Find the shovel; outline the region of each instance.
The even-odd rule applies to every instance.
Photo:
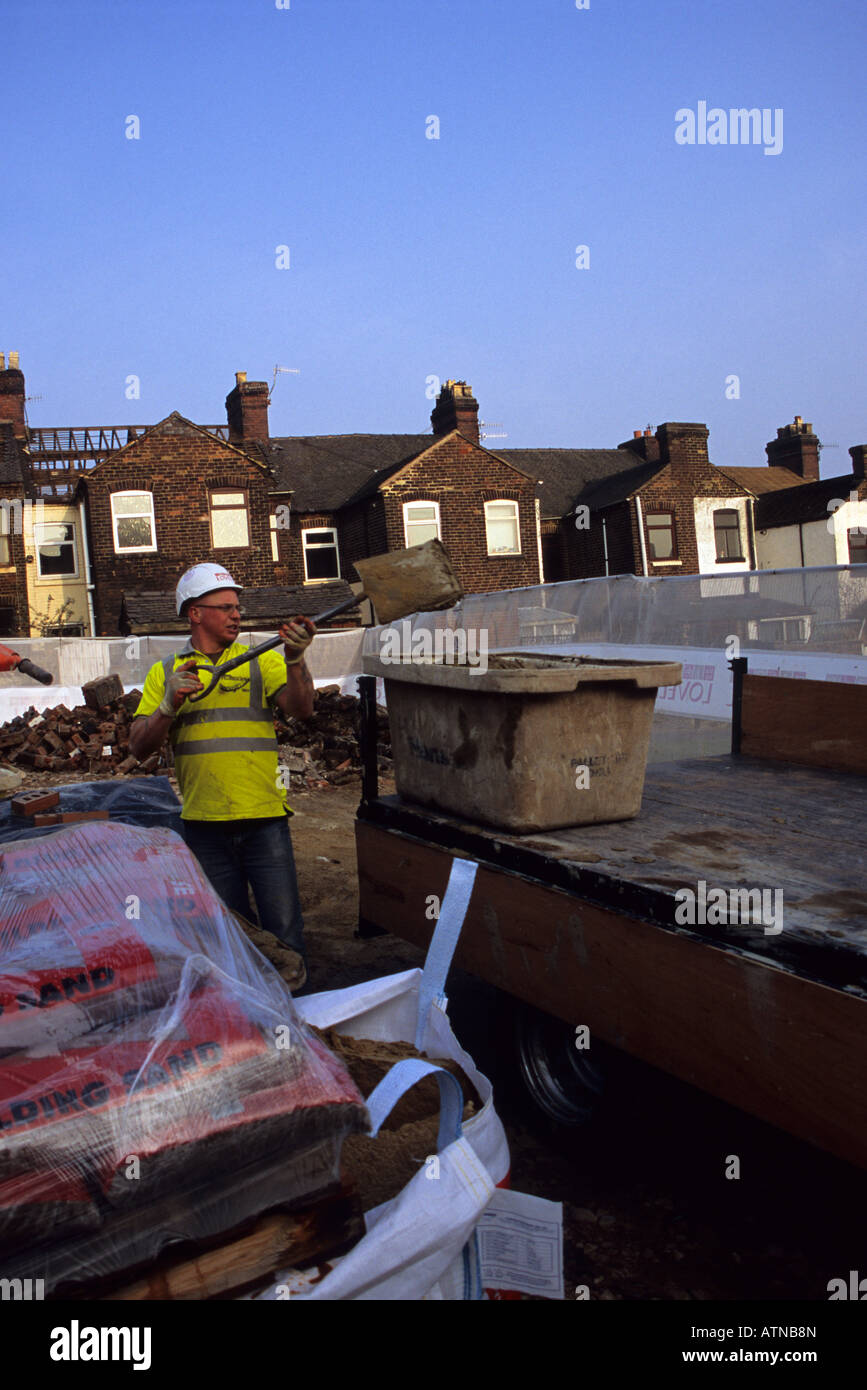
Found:
[[[357,605],[366,597],[373,603],[380,623],[389,623],[415,612],[436,611],[451,607],[464,595],[444,548],[439,540],[434,539],[420,545],[353,562],[364,586],[362,592],[316,616],[320,624]],[[225,674],[255,659],[261,654],[283,644],[283,638],[276,636],[217,666],[198,664],[195,670],[211,673],[210,684],[200,693],[186,698],[194,704],[210,693]]]

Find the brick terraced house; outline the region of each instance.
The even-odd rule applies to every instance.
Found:
[[[440,537],[467,592],[484,592],[607,574],[720,574],[754,569],[764,561],[762,530],[797,507],[818,477],[818,440],[796,420],[768,445],[768,468],[719,467],[709,462],[706,425],[670,421],[610,449],[488,449],[481,444],[478,403],[466,382],[446,380],[431,413],[432,433],[271,437],[268,424],[269,387],[239,372],[226,401],[226,425],[199,425],[174,412],[154,426],[28,427],[22,374],[12,354],[9,369],[0,357],[0,505],[43,504],[39,522],[0,539],[0,625],[8,635],[51,630],[51,604],[66,598],[71,609],[62,630],[97,635],[180,631],[171,596],[179,574],[203,558],[219,559],[245,587],[244,608],[257,628],[268,629],[291,608],[314,617],[349,595],[356,559]],[[863,445],[852,456],[863,483]],[[338,627],[359,619],[357,613],[336,619]]]

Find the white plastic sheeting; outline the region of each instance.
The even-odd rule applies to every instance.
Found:
[[[380,655],[393,648],[395,632],[405,657],[423,649],[422,633],[431,633],[430,645],[436,649],[435,631],[448,627],[460,635],[473,663],[486,651],[518,649],[652,660],[677,660],[683,664],[683,683],[659,691],[650,760],[671,757],[699,756],[723,751],[724,733],[707,722],[728,723],[731,717],[731,656],[747,656],[752,673],[867,684],[867,565],[750,572],[729,575],[646,578],[628,575],[574,581],[468,596],[452,610],[417,615],[387,627],[366,630],[363,653]],[[691,722],[673,735],[666,715],[684,716]]]
[[[16,672],[0,673],[0,722],[7,721],[34,704],[39,710],[62,703],[71,706],[81,703],[80,685],[95,678],[113,673],[118,675],[127,691],[141,687],[152,664],[184,646],[187,639],[182,633],[171,636],[112,638],[13,638],[6,644],[55,676],[54,686],[43,686]],[[344,693],[356,694],[355,679],[361,668],[362,629],[318,635],[308,652],[308,663],[316,686],[339,682]],[[241,634],[239,641],[253,645],[274,636],[274,632],[250,632]]]

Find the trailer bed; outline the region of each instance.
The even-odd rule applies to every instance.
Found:
[[[867,897],[863,824],[867,803],[867,776],[728,755],[653,766],[647,772],[642,810],[635,820],[516,836],[390,797],[367,796],[358,811],[357,837],[362,920],[426,947],[432,928],[429,897],[443,895],[453,856],[474,858],[480,866],[455,961],[465,969],[572,1024],[587,1024],[593,1034],[851,1161],[867,1166]],[[751,924],[677,921],[685,888],[699,899],[704,888],[782,893],[782,931]]]

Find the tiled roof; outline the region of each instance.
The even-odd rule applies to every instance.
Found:
[[[726,467],[723,471],[741,486],[758,496],[769,492],[782,490],[805,485],[804,480],[791,470],[784,467]]]
[[[585,492],[592,487],[608,483],[619,493],[620,484],[614,480],[636,473],[634,453],[617,449],[588,449],[546,448],[542,449],[516,449],[496,450],[497,456],[542,482],[539,493],[542,519],[563,517],[580,501],[585,502]],[[658,471],[660,465],[640,464],[642,470]],[[609,502],[594,500],[594,505],[603,506]],[[622,500],[619,494],[610,500]]]
[[[315,621],[318,614],[336,606],[352,596],[353,591],[347,581],[335,580],[319,584],[285,587],[269,586],[242,590],[241,601],[245,627],[274,627],[288,616],[303,613]],[[123,631],[142,634],[155,633],[188,632],[189,622],[176,616],[174,590],[127,592],[123,595],[120,627]],[[357,610],[351,609],[334,620],[342,625],[357,619]]]
[[[756,503],[755,522],[757,529],[762,530],[826,519],[830,516],[829,503],[835,499],[848,500],[850,491],[855,491],[864,480],[854,473],[797,485],[782,491],[769,492],[762,495]]]
[[[415,435],[366,435],[362,434],[273,438],[263,444],[275,473],[275,487],[294,489],[293,508],[296,512],[332,512],[369,486],[372,491],[384,475],[431,445],[435,439],[430,433]]]

